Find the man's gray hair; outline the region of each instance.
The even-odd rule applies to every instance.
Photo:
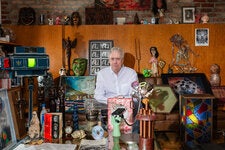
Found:
[[[115,51],[119,53],[120,53],[121,58],[123,59],[124,57],[124,53],[123,49],[122,49],[118,47],[112,47],[109,54],[109,57],[111,53]]]

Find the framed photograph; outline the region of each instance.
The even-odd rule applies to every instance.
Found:
[[[163,74],[161,75],[163,84],[169,84],[169,85],[174,91],[178,99],[179,97],[179,95],[186,94],[212,94],[211,86],[207,78],[204,73],[177,73],[173,74]]]
[[[12,117],[10,105],[7,92],[7,89],[0,89],[0,148],[1,150],[5,150],[12,149],[12,147],[16,145],[17,139],[16,141],[16,136],[14,128],[13,118]]]
[[[207,28],[199,28],[195,29],[195,46],[209,46],[209,29]]]
[[[11,112],[14,124],[14,126],[16,137],[17,140],[21,140],[27,136],[26,123],[25,111],[26,107],[25,103],[26,101],[20,97],[21,89],[20,87],[15,87],[7,90],[9,102],[10,104]]]
[[[182,22],[185,23],[195,23],[195,7],[191,6],[190,7],[186,6],[185,6],[183,7],[182,8]]]
[[[177,98],[174,92],[169,85],[162,86],[156,85],[154,88],[153,92],[149,97],[150,101],[150,105],[153,111],[159,113],[170,113],[177,102]]]
[[[109,54],[110,49],[113,47],[113,41],[111,40],[92,40],[90,41],[89,42],[89,75],[96,75],[97,72],[105,67],[109,66],[108,56]]]

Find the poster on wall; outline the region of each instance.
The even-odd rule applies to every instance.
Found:
[[[199,28],[195,29],[195,46],[209,46],[209,29],[207,28]]]
[[[128,0],[124,1],[114,0],[105,0],[102,2],[106,7],[111,8],[114,10],[125,10],[123,11],[132,10],[140,10],[138,11],[149,10],[151,7],[150,8],[151,4],[151,0],[138,0],[140,1],[134,0]]]
[[[111,40],[90,40],[89,43],[89,75],[96,75],[97,72],[102,69],[108,66],[109,66],[108,56],[109,54],[110,49],[113,47],[113,41]]]

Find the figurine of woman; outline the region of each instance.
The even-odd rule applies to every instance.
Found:
[[[157,77],[158,75],[158,60],[157,59],[159,55],[158,51],[156,47],[151,47],[150,50],[151,56],[152,56],[150,60],[149,61],[150,65],[151,64],[152,75],[153,77]]]
[[[32,139],[36,139],[40,137],[40,123],[39,119],[37,115],[37,113],[38,112],[34,111],[32,113],[32,118],[30,122],[30,125],[28,131],[28,136]]]

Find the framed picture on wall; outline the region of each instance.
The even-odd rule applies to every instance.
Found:
[[[185,6],[183,7],[182,8],[182,22],[185,23],[195,23],[195,7],[191,6],[190,7],[186,6]]]
[[[113,47],[113,41],[111,40],[93,40],[89,41],[89,75],[96,75],[97,72],[102,69],[108,66],[109,66],[108,56],[109,54],[110,49]]]
[[[199,28],[195,29],[195,46],[209,46],[209,29],[207,28]]]

